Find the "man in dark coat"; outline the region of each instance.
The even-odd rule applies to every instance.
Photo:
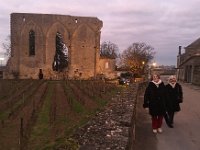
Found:
[[[154,74],[152,77],[152,79],[149,83],[145,91],[144,98],[144,102],[143,107],[150,110],[149,111],[149,112],[152,117],[152,124],[153,132],[155,133],[160,132],[161,134],[162,130],[162,127],[161,129],[163,117],[166,111],[165,106],[165,86],[163,82],[161,80],[159,75]]]
[[[170,76],[168,82],[168,84],[166,86],[166,106],[168,117],[168,119],[166,121],[168,120],[168,125],[169,127],[173,127],[174,115],[174,113],[180,111],[180,106],[179,104],[183,102],[183,94],[181,85],[178,83],[177,82],[176,77],[174,76]]]

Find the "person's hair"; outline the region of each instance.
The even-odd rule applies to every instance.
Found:
[[[177,80],[175,75],[170,75],[172,76],[169,76],[168,80],[169,82],[172,78],[173,79]]]
[[[153,80],[153,76],[157,75],[155,76],[159,77],[157,78],[160,79],[160,75],[158,74],[152,74],[150,80],[152,81]]]

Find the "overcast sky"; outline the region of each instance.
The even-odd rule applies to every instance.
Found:
[[[200,37],[200,0],[23,0],[0,0],[0,44],[5,42],[6,37],[10,34],[10,14],[14,12],[19,13],[33,13],[56,14],[78,16],[86,16],[96,17],[103,21],[103,27],[101,30],[101,41],[110,41],[118,45],[119,49],[122,51],[128,47],[133,43],[138,42],[143,42],[155,48],[156,53],[154,61],[159,65],[176,65],[176,59],[178,52],[178,45],[185,47]],[[4,51],[0,45],[0,52]]]

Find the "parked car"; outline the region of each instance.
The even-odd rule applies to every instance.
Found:
[[[129,85],[130,83],[130,79],[123,78],[119,78],[119,84],[124,85],[125,84]]]

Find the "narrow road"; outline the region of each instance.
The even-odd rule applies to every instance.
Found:
[[[179,112],[175,115],[174,124],[174,128],[169,128],[167,127],[165,122],[163,120],[163,133],[159,134],[153,134],[151,128],[151,119],[149,115],[145,111],[142,107],[143,99],[143,95],[140,95],[139,98],[137,111],[137,115],[136,134],[135,148],[134,150],[166,150],[200,150],[200,130],[199,132],[200,124],[200,87],[194,86],[190,84],[182,83],[181,84],[183,88],[184,98],[182,105],[181,103],[181,111]]]

